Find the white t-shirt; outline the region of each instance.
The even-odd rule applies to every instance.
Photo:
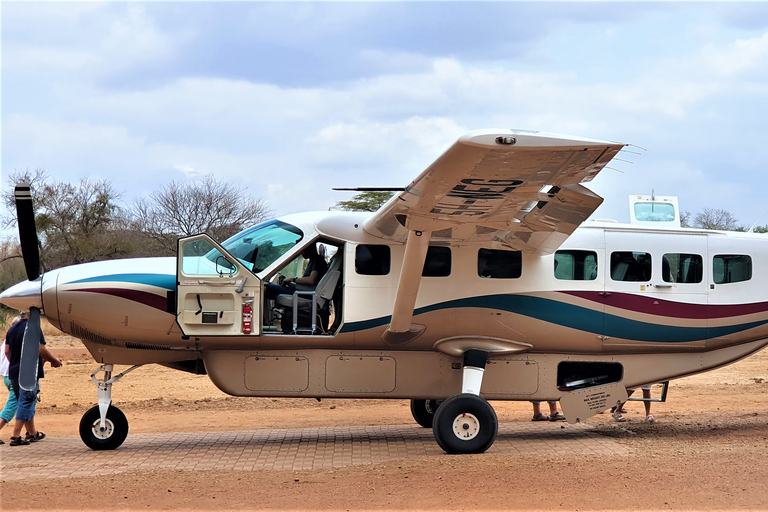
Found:
[[[6,378],[9,374],[9,361],[5,353],[6,342],[4,339],[0,348],[0,375]]]

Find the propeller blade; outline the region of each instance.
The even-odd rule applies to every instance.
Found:
[[[40,355],[40,350],[39,346],[42,338],[42,333],[40,325],[40,311],[37,307],[32,307],[23,337],[21,350],[21,354],[19,372],[19,386],[26,391],[36,391],[38,369],[38,363]]]
[[[20,243],[24,262],[28,279],[31,281],[35,280],[40,274],[40,261],[38,244],[33,207],[30,184],[26,183],[20,183],[16,185],[14,194],[16,204]]]

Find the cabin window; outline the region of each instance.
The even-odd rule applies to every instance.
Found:
[[[613,252],[611,255],[611,279],[615,281],[635,282],[650,281],[652,268],[651,255],[644,252],[635,252],[623,251],[621,252]]]
[[[752,260],[750,256],[746,255],[715,255],[713,261],[713,278],[715,284],[724,284],[741,282],[750,280],[752,276]]]
[[[673,204],[669,203],[661,203],[653,202],[649,203],[643,202],[634,204],[634,211],[635,219],[639,221],[662,222],[671,222],[675,220],[675,208]]]
[[[480,249],[478,253],[478,276],[485,278],[497,278],[501,279],[520,278],[522,271],[522,253],[519,251],[515,251],[488,249]]]
[[[386,275],[390,273],[391,259],[391,254],[390,247],[386,245],[359,245],[356,247],[355,262],[355,267],[357,274],[364,275]]]
[[[554,273],[556,278],[562,280],[595,280],[597,277],[597,255],[594,251],[574,250],[563,250],[555,252],[554,265]]]
[[[701,256],[696,254],[681,254],[672,253],[663,255],[662,262],[662,277],[665,282],[674,283],[698,283],[702,282],[703,272],[703,260]]]
[[[448,277],[451,273],[451,269],[452,257],[450,247],[434,246],[429,246],[425,260],[422,276],[427,277]]]

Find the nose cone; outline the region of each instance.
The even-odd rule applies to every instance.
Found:
[[[42,291],[42,285],[43,275],[32,281],[23,281],[7,289],[0,294],[0,302],[8,307],[22,311],[34,306],[43,310]]]

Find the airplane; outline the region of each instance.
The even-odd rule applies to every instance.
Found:
[[[415,422],[433,430],[436,442],[446,453],[484,453],[498,436],[498,418],[489,400],[558,400],[569,422],[578,423],[627,399],[627,389],[675,379],[721,367],[762,349],[768,342],[768,274],[760,268],[768,258],[768,239],[764,235],[681,228],[677,203],[668,197],[630,197],[632,224],[588,219],[604,200],[582,184],[592,180],[626,144],[533,131],[498,129],[466,132],[411,183],[374,213],[329,211],[288,215],[253,226],[219,244],[204,233],[179,239],[177,257],[114,260],[75,265],[40,273],[29,185],[20,184],[16,191],[20,238],[28,279],[0,293],[0,302],[12,308],[33,311],[25,340],[37,346],[41,311],[52,325],[81,340],[100,367],[92,375],[99,403],[83,415],[78,432],[91,450],[115,449],[125,441],[129,428],[124,414],[112,404],[112,385],[137,367],[151,363],[208,376],[221,391],[236,396],[273,397],[409,399]],[[302,274],[306,247],[324,247],[329,268],[314,288],[265,299],[265,285]],[[130,366],[116,374],[115,365]]]

